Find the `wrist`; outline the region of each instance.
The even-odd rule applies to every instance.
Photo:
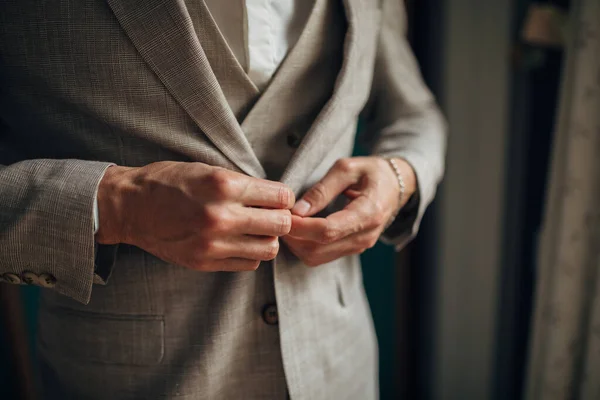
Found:
[[[97,204],[99,228],[95,236],[96,243],[105,244],[115,244],[125,242],[127,236],[128,216],[128,205],[132,185],[131,175],[136,168],[117,166],[111,166],[106,171],[98,186],[97,199]]]
[[[399,158],[385,158],[387,166],[394,175],[397,183],[395,186],[397,190],[397,204],[394,208],[385,228],[386,229],[394,222],[398,214],[412,197],[416,191],[416,175],[410,164],[406,160]]]
[[[417,183],[416,176],[415,172],[412,167],[405,159],[399,158],[393,158],[394,161],[398,168],[404,182],[405,187],[404,194],[403,205],[415,194],[417,187]]]

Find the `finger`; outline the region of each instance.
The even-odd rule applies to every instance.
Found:
[[[341,210],[331,214],[326,218],[328,225],[324,235],[326,242],[334,242],[354,234],[375,229],[383,223],[382,212],[371,198],[364,195],[360,195]]]
[[[323,244],[311,241],[308,241],[287,236],[284,241],[292,253],[294,254],[308,266],[318,266],[335,260],[345,256],[363,253],[367,249],[373,247],[377,241],[380,234],[379,230],[375,229],[370,231],[363,232],[347,237],[342,240],[329,244]]]
[[[279,240],[275,237],[262,237],[244,235],[233,237],[223,241],[213,244],[212,253],[216,259],[239,258],[262,261],[268,261],[273,259],[277,256],[279,249]]]
[[[353,189],[349,188],[351,189],[347,189],[344,193],[345,196],[351,200],[352,200],[360,196],[361,192],[359,190]]]
[[[291,209],[295,202],[295,196],[292,190],[287,186],[278,182],[255,178],[249,176],[239,201],[248,206],[262,207],[274,209]]]
[[[338,160],[321,181],[320,181],[310,188],[292,208],[292,212],[296,215],[305,217],[314,215],[322,210],[350,186],[358,182],[361,176],[360,161],[352,158]]]
[[[292,226],[288,235],[290,237],[303,240],[309,240],[317,242],[323,242],[325,233],[324,233],[327,229],[328,222],[325,218],[305,217],[301,217],[294,215],[292,217]]]
[[[350,235],[369,230],[374,229],[378,226],[381,218],[376,215],[378,211],[374,203],[367,196],[360,196],[352,201],[342,210],[323,218],[305,217],[292,216],[292,225],[289,236],[306,240],[310,240],[322,243],[332,243],[342,239]]]
[[[288,234],[291,228],[292,222],[292,217],[289,210],[271,209],[264,209],[245,207],[240,207],[233,210],[234,217],[240,224],[234,229],[237,233],[250,235],[269,236],[282,236]]]

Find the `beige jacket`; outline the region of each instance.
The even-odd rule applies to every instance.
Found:
[[[369,307],[364,293],[358,257],[347,257],[310,270],[284,248],[274,262],[262,265],[256,273],[199,273],[166,263],[133,246],[95,246],[93,235],[92,207],[98,183],[109,164],[138,166],[161,160],[196,161],[233,169],[256,177],[282,180],[299,194],[324,175],[335,160],[352,154],[358,117],[362,115],[367,141],[373,154],[406,158],[416,171],[419,191],[414,203],[401,214],[389,232],[389,241],[402,245],[412,238],[442,176],[446,129],[433,99],[424,85],[404,35],[405,19],[400,0],[317,0],[304,32],[264,93],[259,94],[233,56],[201,0],[1,0],[0,5],[0,271],[5,282],[43,285],[39,326],[39,349],[47,398],[74,399],[284,399],[287,391],[293,400],[377,399],[377,348]]]

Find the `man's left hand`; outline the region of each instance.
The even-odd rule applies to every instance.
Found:
[[[292,210],[292,227],[290,233],[282,238],[294,254],[308,266],[317,266],[337,259],[344,256],[361,253],[374,245],[392,217],[408,200],[416,190],[416,179],[413,169],[404,159],[394,159],[400,169],[406,188],[400,205],[400,186],[396,174],[387,160],[379,157],[353,157],[338,160],[322,180],[309,189],[296,203]],[[313,217],[343,193],[350,201],[343,209],[324,218]]]

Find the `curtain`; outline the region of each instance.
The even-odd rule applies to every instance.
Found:
[[[572,6],[570,32],[563,78],[557,129],[553,146],[551,171],[544,220],[539,240],[537,277],[533,323],[526,384],[524,396],[527,400],[600,399],[600,0],[576,0]]]

